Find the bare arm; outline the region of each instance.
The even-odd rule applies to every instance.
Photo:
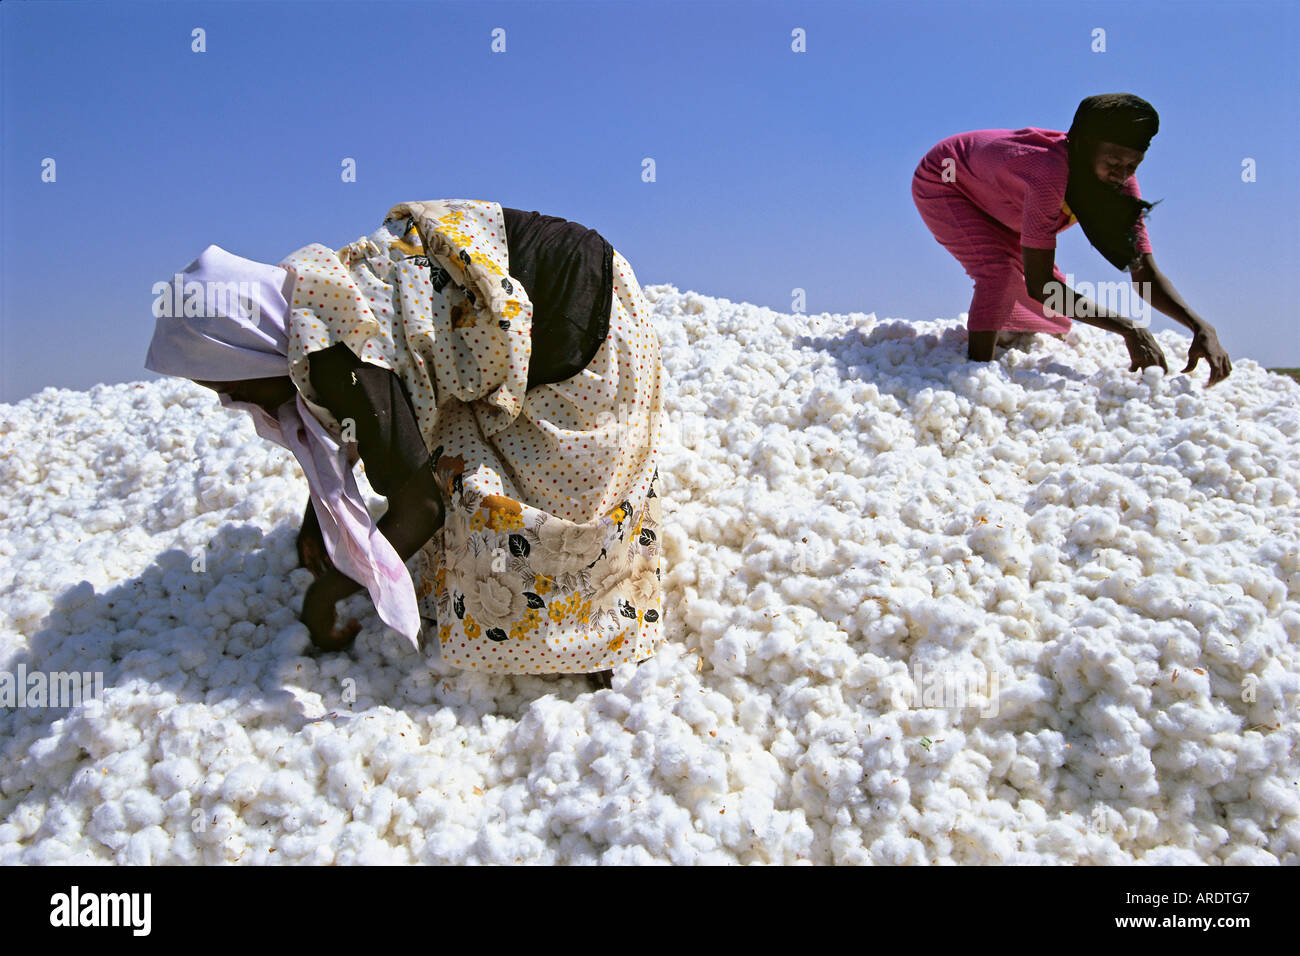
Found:
[[[388,509],[376,526],[405,562],[441,528],[445,517],[445,510],[434,472],[435,455],[426,466],[418,469],[390,499]],[[335,606],[338,601],[358,591],[361,585],[331,565],[309,588],[304,598],[301,617],[311,633],[313,643],[323,650],[341,650],[351,644],[360,626],[352,622],[340,628],[335,626]]]
[[[1036,301],[1041,302],[1073,320],[1119,334],[1124,337],[1131,359],[1131,372],[1155,364],[1168,371],[1168,366],[1163,352],[1150,331],[1082,296],[1055,278],[1053,273],[1055,249],[1021,248],[1028,295]]]
[[[311,353],[309,377],[317,396],[341,424],[349,422],[357,439],[348,449],[350,463],[361,457],[373,489],[388,499],[388,509],[377,527],[405,562],[430,539],[443,523],[444,506],[433,468],[441,449],[430,455],[424,443],[411,401],[399,377],[391,371],[362,362],[343,344]],[[307,591],[301,615],[318,647],[333,649],[346,645],[356,633],[351,625],[341,630],[334,628],[335,602],[359,590],[361,585],[325,561],[318,561],[313,573],[321,572]]]
[[[404,562],[428,542],[442,526],[445,514],[441,493],[437,485],[431,457],[429,464],[415,472],[389,501],[389,507],[376,525]],[[312,587],[319,587],[321,598],[333,603],[356,592],[362,586],[332,566]]]
[[[1182,371],[1190,372],[1204,357],[1211,368],[1207,387],[1215,384],[1228,376],[1231,371],[1230,357],[1220,343],[1215,328],[1191,309],[1181,297],[1171,282],[1159,269],[1151,253],[1143,253],[1131,272],[1131,279],[1138,294],[1160,312],[1193,331],[1193,341],[1188,353],[1188,366]]]

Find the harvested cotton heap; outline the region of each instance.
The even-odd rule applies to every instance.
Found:
[[[295,461],[199,387],[179,380],[43,392],[0,410],[0,670],[103,672],[99,704],[0,710],[0,863],[588,863],[1300,863],[1300,787],[1294,755],[1300,682],[1300,387],[1240,358],[1226,382],[1205,391],[1204,374],[1131,373],[1121,339],[1085,327],[983,365],[966,362],[961,322],[880,322],[870,315],[788,315],[660,286],[648,288],[669,377],[663,461],[666,645],[653,660],[616,671],[613,689],[596,691],[585,677],[511,677],[462,672],[415,652],[356,595],[340,607],[364,625],[352,654],[316,656],[296,615],[310,575],[295,566],[294,536],[308,493]],[[1187,349],[1185,335],[1158,335],[1176,369]]]

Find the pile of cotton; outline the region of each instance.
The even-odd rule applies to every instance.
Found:
[[[787,315],[661,286],[648,288],[668,374],[668,419],[661,463],[668,640],[655,659],[619,669],[609,690],[580,677],[495,677],[455,670],[382,625],[362,592],[340,608],[364,626],[351,654],[315,655],[296,615],[310,575],[296,567],[294,538],[308,494],[296,462],[199,387],[179,380],[43,392],[0,411],[0,674],[102,673],[97,698],[60,707],[7,704],[0,709],[0,863],[881,863],[1300,863],[1300,778],[1295,757],[1300,669],[1300,387],[1243,359],[1226,382],[1206,391],[1204,374],[1131,373],[1121,339],[1086,327],[1006,352],[990,365],[965,362],[962,322],[880,322],[870,315]],[[1189,340],[1169,331],[1158,337],[1178,369]]]

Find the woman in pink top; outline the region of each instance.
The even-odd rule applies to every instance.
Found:
[[[1154,364],[1167,369],[1165,356],[1149,330],[1074,293],[1053,261],[1057,234],[1078,220],[1091,244],[1118,268],[1129,270],[1136,289],[1152,306],[1194,331],[1185,373],[1205,357],[1210,368],[1209,385],[1229,375],[1231,363],[1212,326],[1189,308],[1155,264],[1142,216],[1153,204],[1143,201],[1134,174],[1158,128],[1158,115],[1148,102],[1130,94],[1109,94],[1086,98],[1079,106],[1069,133],[1035,128],[975,131],[948,137],[930,150],[915,170],[912,191],[919,212],[936,239],[958,259],[976,283],[968,320],[970,359],[991,361],[1000,331],[1065,333],[1073,319],[1124,335],[1134,370]]]

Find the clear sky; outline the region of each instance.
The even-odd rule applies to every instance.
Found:
[[[1300,246],[1298,5],[1293,2],[648,2],[14,2],[0,2],[2,104],[0,401],[14,401],[46,386],[74,387],[155,377],[141,366],[153,327],[151,286],[183,268],[210,242],[249,258],[275,262],[312,241],[336,248],[372,231],[395,202],[437,198],[485,199],[572,219],[599,230],[629,259],[641,280],[791,311],[792,289],[805,289],[807,312],[863,311],[912,321],[955,316],[970,305],[971,280],[925,229],[910,198],[910,175],[927,148],[951,133],[980,128],[1067,127],[1081,97],[1100,92],[1133,91],[1157,106],[1162,127],[1137,175],[1146,199],[1163,199],[1148,221],[1157,261],[1193,308],[1216,325],[1232,357],[1300,367]],[[1059,239],[1057,264],[1081,281],[1121,279],[1074,227]],[[806,53],[791,50],[794,29],[806,30]],[[356,161],[357,182],[342,181],[344,159]],[[1256,182],[1241,181],[1245,158],[1255,160]],[[205,31],[206,52],[191,51],[195,28]],[[495,28],[505,30],[506,52],[491,50]],[[41,181],[45,159],[54,159],[55,182]],[[655,182],[641,178],[646,157],[655,162]],[[1105,30],[1105,52],[1092,51],[1097,28]]]

